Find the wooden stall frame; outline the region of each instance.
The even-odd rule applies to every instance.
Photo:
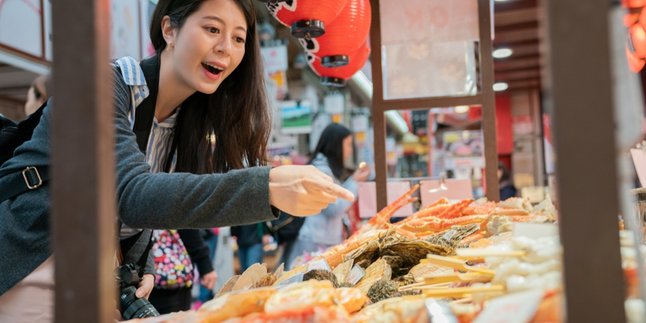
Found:
[[[618,227],[619,202],[617,157],[613,103],[613,90],[610,55],[609,26],[610,2],[602,0],[549,0],[542,3],[546,19],[544,34],[547,38],[547,64],[544,94],[547,111],[552,112],[558,193],[560,237],[563,248],[564,281],[568,322],[625,322],[623,273],[621,263]]]
[[[564,252],[564,269],[568,322],[625,322],[623,279],[620,262],[617,223],[618,205],[612,97],[608,38],[598,36],[608,34],[608,2],[599,0],[550,0],[545,8],[548,18],[549,57],[546,99],[553,109],[561,217],[560,229]],[[114,155],[110,72],[108,62],[109,0],[78,1],[58,0],[53,5],[54,47],[54,81],[57,108],[53,108],[52,183],[53,245],[56,258],[56,322],[112,322],[115,308],[113,267],[115,227]],[[374,88],[374,113],[378,206],[383,207],[386,201],[385,132],[384,110],[395,108],[417,109],[454,104],[457,99],[444,100],[440,99],[416,100],[416,106],[383,100],[379,11],[379,0],[373,0],[373,28],[371,33]],[[489,199],[497,200],[495,135],[495,126],[492,84],[489,0],[478,0],[480,19],[482,86],[481,97],[474,97],[483,107]],[[466,97],[461,104],[472,103]]]
[[[50,185],[52,200],[51,215],[53,252],[55,260],[55,322],[114,322],[117,305],[114,270],[115,262],[115,211],[114,114],[112,102],[112,73],[109,62],[109,46],[110,0],[58,0],[52,3],[54,52],[53,75],[55,106],[50,110],[52,114],[52,180]]]
[[[383,89],[381,42],[380,0],[371,0],[372,10],[372,21],[370,34],[373,87],[372,109],[377,196],[377,208],[381,209],[387,205],[387,193],[386,188],[387,176],[385,142],[386,128],[384,112],[388,110],[423,109],[461,105],[481,105],[483,113],[483,127],[485,154],[486,197],[493,201],[499,200],[499,186],[497,174],[497,166],[498,162],[497,151],[495,109],[495,97],[493,87],[493,67],[491,29],[491,4],[489,0],[478,0],[479,40],[478,44],[480,75],[480,92],[471,96],[441,97],[433,97],[409,99],[400,99],[384,100]]]

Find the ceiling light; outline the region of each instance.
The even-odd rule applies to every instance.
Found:
[[[498,82],[493,84],[493,90],[498,92],[500,91],[504,91],[508,89],[508,84],[505,82]]]
[[[501,48],[494,50],[492,54],[493,57],[499,59],[506,58],[511,56],[513,52],[511,49],[507,48]]]

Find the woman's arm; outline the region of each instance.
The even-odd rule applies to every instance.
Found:
[[[139,150],[127,116],[130,102],[129,89],[121,79],[115,75],[115,130],[117,181],[117,197],[119,214],[124,223],[132,227],[141,228],[198,228],[230,225],[263,221],[275,218],[269,203],[269,167],[257,167],[241,170],[234,170],[224,174],[197,175],[185,173],[160,173],[152,174],[143,154]]]

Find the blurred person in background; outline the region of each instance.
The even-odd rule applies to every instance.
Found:
[[[353,154],[353,147],[352,134],[349,129],[342,125],[333,123],[327,126],[323,131],[309,163],[333,178],[338,183],[356,195],[358,187],[357,182],[367,180],[370,174],[370,168],[363,163],[354,173],[348,166],[352,164]],[[343,241],[344,221],[347,216],[345,211],[352,205],[353,201],[337,201],[331,204],[320,213],[306,218],[303,225],[300,229],[298,236],[289,256],[289,268],[293,267],[296,258],[307,253],[322,251]]]
[[[265,236],[268,232],[268,231],[264,223],[257,223],[248,225],[234,226],[231,227],[231,234],[236,237],[238,248],[237,254],[240,262],[240,271],[243,272],[252,265],[256,263],[263,263],[264,253],[263,247],[265,242]]]
[[[513,183],[512,176],[510,171],[504,164],[500,163],[498,166],[498,171],[497,171],[499,182],[500,196],[500,200],[503,201],[509,198],[517,196],[517,190]]]
[[[41,75],[36,78],[32,83],[28,91],[27,96],[27,100],[24,107],[25,117],[27,117],[36,111],[41,105],[45,103],[51,93],[50,94],[49,88],[50,86],[49,81],[49,77],[46,75]]]

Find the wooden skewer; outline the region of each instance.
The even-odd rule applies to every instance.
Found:
[[[484,275],[477,273],[466,273],[462,274],[458,273],[449,274],[437,275],[429,276],[424,278],[424,283],[428,285],[444,283],[451,282],[487,282],[491,281],[492,276],[488,275]]]
[[[442,283],[430,285],[424,282],[420,283],[417,283],[404,286],[403,286],[398,289],[401,293],[402,292],[413,290],[419,290],[427,288],[438,288],[442,287],[445,288],[449,288],[451,287],[451,283]]]
[[[427,285],[425,282],[417,282],[419,283],[408,284],[410,285],[401,286],[399,289],[400,291],[414,289],[417,287],[419,287]]]
[[[469,296],[463,298],[456,300],[450,302],[453,304],[460,304],[473,302],[473,297]]]
[[[452,268],[464,271],[468,271],[475,272],[485,275],[494,276],[496,271],[489,269],[477,267],[469,266],[462,260],[448,257],[429,254],[426,259],[421,259],[420,263],[430,263],[443,266]]]
[[[491,285],[493,286],[481,287],[472,287],[448,288],[435,288],[423,289],[423,292],[426,297],[464,297],[462,296],[478,293],[502,293],[505,291],[505,287],[502,285]]]
[[[470,259],[474,258],[491,257],[522,257],[526,255],[526,252],[518,250],[501,250],[494,248],[459,248],[455,250],[458,257],[463,259],[466,258]]]

